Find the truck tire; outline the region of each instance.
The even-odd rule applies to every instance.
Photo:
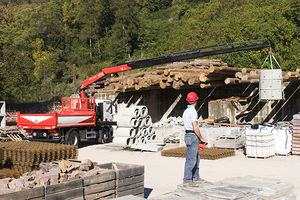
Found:
[[[71,129],[68,131],[67,132],[65,136],[65,144],[71,145],[78,146],[80,139],[79,133],[77,129]]]
[[[97,139],[97,141],[99,144],[108,143],[112,141],[112,132],[110,128],[108,127],[102,127],[100,131],[99,129],[99,135]]]

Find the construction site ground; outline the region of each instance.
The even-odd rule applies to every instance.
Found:
[[[155,199],[155,198],[175,190],[182,181],[184,168],[185,158],[165,157],[161,156],[161,152],[146,152],[126,150],[121,147],[114,146],[111,144],[84,146],[79,149],[79,160],[90,159],[99,163],[118,162],[145,165],[145,196],[149,199]],[[255,158],[248,158],[244,155],[242,150],[237,150],[236,155],[232,157],[225,158],[217,160],[206,160],[202,159],[200,163],[200,175],[203,179],[214,182],[227,178],[243,176],[255,176],[278,179],[282,181],[290,183],[294,185],[294,190],[298,198],[300,198],[300,175],[299,171],[300,167],[300,156],[275,156],[267,159]],[[177,144],[168,144],[165,148],[177,147]]]

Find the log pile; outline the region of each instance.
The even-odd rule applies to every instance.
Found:
[[[258,82],[259,79],[260,69],[242,68],[238,68],[230,67],[225,63],[218,59],[197,59],[191,62],[177,62],[164,66],[157,67],[157,70],[153,71],[140,72],[134,74],[122,75],[118,77],[111,77],[92,84],[89,88],[89,92],[93,94],[95,93],[112,92],[112,93],[121,92],[150,89],[159,89],[172,88],[176,90],[193,86],[194,87],[206,88],[245,83],[253,83]],[[296,70],[295,72],[283,72],[283,81],[295,81],[300,80],[300,70]]]

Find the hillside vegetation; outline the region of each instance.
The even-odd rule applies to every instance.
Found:
[[[294,70],[299,66],[300,56],[299,26],[300,22],[299,0],[163,0],[138,0],[134,1],[122,0],[1,0],[0,5],[0,99],[16,103],[25,102],[38,102],[47,101],[57,97],[70,95],[73,91],[73,65],[76,64],[77,88],[81,85],[81,81],[101,71],[105,67],[109,67],[127,61],[156,57],[162,55],[211,45],[265,38],[269,40],[274,50],[274,54],[284,70]],[[231,66],[259,68],[267,54],[266,50],[241,52],[216,56],[210,58],[221,58]]]

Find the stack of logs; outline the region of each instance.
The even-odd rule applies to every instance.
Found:
[[[242,68],[238,68],[230,67],[225,63],[218,59],[197,59],[191,62],[177,62],[164,66],[159,67],[154,71],[142,72],[133,74],[123,75],[119,77],[113,77],[105,79],[91,85],[89,90],[91,93],[114,92],[122,92],[147,89],[158,89],[173,88],[177,90],[191,86],[197,86],[201,88],[217,87],[230,84],[251,83],[258,82],[259,79],[260,69]],[[300,70],[298,69],[294,72],[283,72],[283,81],[291,81],[300,80]]]

